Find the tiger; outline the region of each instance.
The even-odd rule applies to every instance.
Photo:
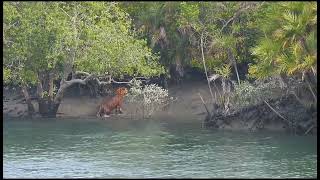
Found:
[[[102,117],[103,114],[103,117],[111,117],[109,116],[114,109],[116,109],[116,112],[123,113],[121,109],[121,107],[123,103],[124,96],[126,96],[128,92],[127,88],[123,87],[116,89],[116,96],[110,99],[106,98],[104,99],[99,107],[99,111],[97,113],[97,117]]]

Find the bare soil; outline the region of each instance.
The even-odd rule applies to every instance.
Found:
[[[311,111],[304,108],[293,98],[271,101],[270,105],[276,109],[281,115],[294,124],[286,122],[275,113],[264,103],[246,108],[226,115],[218,111],[210,119],[199,96],[200,93],[208,107],[212,107],[211,97],[209,91],[206,81],[195,81],[169,87],[169,96],[173,97],[174,101],[160,111],[156,112],[152,117],[159,119],[186,122],[195,121],[205,125],[204,127],[216,129],[236,130],[255,131],[264,130],[292,132],[292,126],[299,127],[294,130],[304,134],[309,127],[314,126],[308,133],[313,135],[317,130],[316,118],[317,110]],[[86,117],[91,118],[96,118],[96,114],[100,103],[104,97],[94,98],[87,96],[81,96],[64,97],[59,107],[57,117],[78,117],[82,119]],[[3,105],[3,111],[4,117],[25,117],[27,114],[27,106],[20,92],[12,91],[4,91]],[[108,120],[121,118],[130,119],[141,119],[146,118],[139,109],[137,104],[131,104],[125,101],[123,108],[123,114],[120,115],[112,114]],[[38,109],[38,105],[36,101],[33,101],[36,112]]]
[[[209,94],[208,88],[206,82],[196,82],[192,83],[186,83],[182,85],[178,85],[169,87],[169,96],[175,99],[167,107],[160,111],[155,113],[154,116],[158,116],[171,119],[180,119],[202,121],[205,117],[206,113],[198,94],[200,92],[206,102],[207,100],[208,104],[211,100]],[[95,117],[98,110],[99,105],[104,97],[93,98],[89,96],[80,96],[76,97],[64,97],[59,107],[57,117]],[[27,116],[27,105],[24,100],[22,94],[18,91],[4,91],[4,95],[3,102],[4,107],[3,110],[4,116],[15,117],[22,117]],[[125,100],[123,107],[123,114],[120,115],[123,117],[131,117],[133,114],[137,116],[142,116],[141,111],[140,114],[136,112],[137,106],[136,104],[131,104]],[[34,105],[36,111],[38,111],[38,104],[36,100],[31,101]]]
[[[294,134],[316,134],[317,130],[317,110],[314,108],[308,108],[299,103],[293,95],[291,95],[284,97],[270,100],[269,102],[263,102],[259,104],[250,106],[239,110],[235,110],[226,114],[220,107],[218,107],[211,111],[211,115],[207,115],[205,119],[205,126],[218,129],[242,129],[252,131],[264,130],[281,131],[285,131]]]

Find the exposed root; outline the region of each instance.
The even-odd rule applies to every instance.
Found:
[[[317,113],[315,109],[306,108],[298,102],[294,95],[291,95],[287,97],[270,100],[269,103],[265,101],[257,105],[248,106],[244,108],[237,110],[232,110],[228,113],[225,113],[222,106],[214,109],[210,114],[214,114],[214,116],[207,116],[205,120],[205,126],[218,129],[223,129],[227,127],[231,129],[246,129],[250,131],[265,129],[275,130],[274,129],[288,132],[302,134],[306,134],[310,133],[312,129],[316,128],[315,123],[317,117],[313,114]],[[275,108],[272,107],[277,107],[277,111]]]

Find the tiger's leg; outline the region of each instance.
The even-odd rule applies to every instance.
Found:
[[[107,118],[105,117],[110,117],[110,115],[104,114],[103,118],[104,117]]]
[[[114,111],[117,116],[118,113],[118,108],[116,107],[115,111]]]
[[[110,113],[111,113],[109,108],[104,108],[104,112],[105,112],[103,117],[110,117]]]
[[[119,106],[119,113],[122,114],[123,114],[123,112],[121,108],[121,106]]]
[[[109,109],[102,106],[100,106],[100,108],[97,114],[97,117],[111,117],[107,114],[111,114],[110,113]]]
[[[99,111],[98,111],[96,116],[99,117],[101,117],[102,110],[103,110],[102,106],[100,106]]]
[[[122,110],[120,105],[119,104],[116,108],[116,112],[120,114],[123,114]]]

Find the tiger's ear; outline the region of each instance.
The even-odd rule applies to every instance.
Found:
[[[122,91],[122,95],[123,93],[124,95],[128,93],[128,92],[127,88],[125,88],[123,87]]]

